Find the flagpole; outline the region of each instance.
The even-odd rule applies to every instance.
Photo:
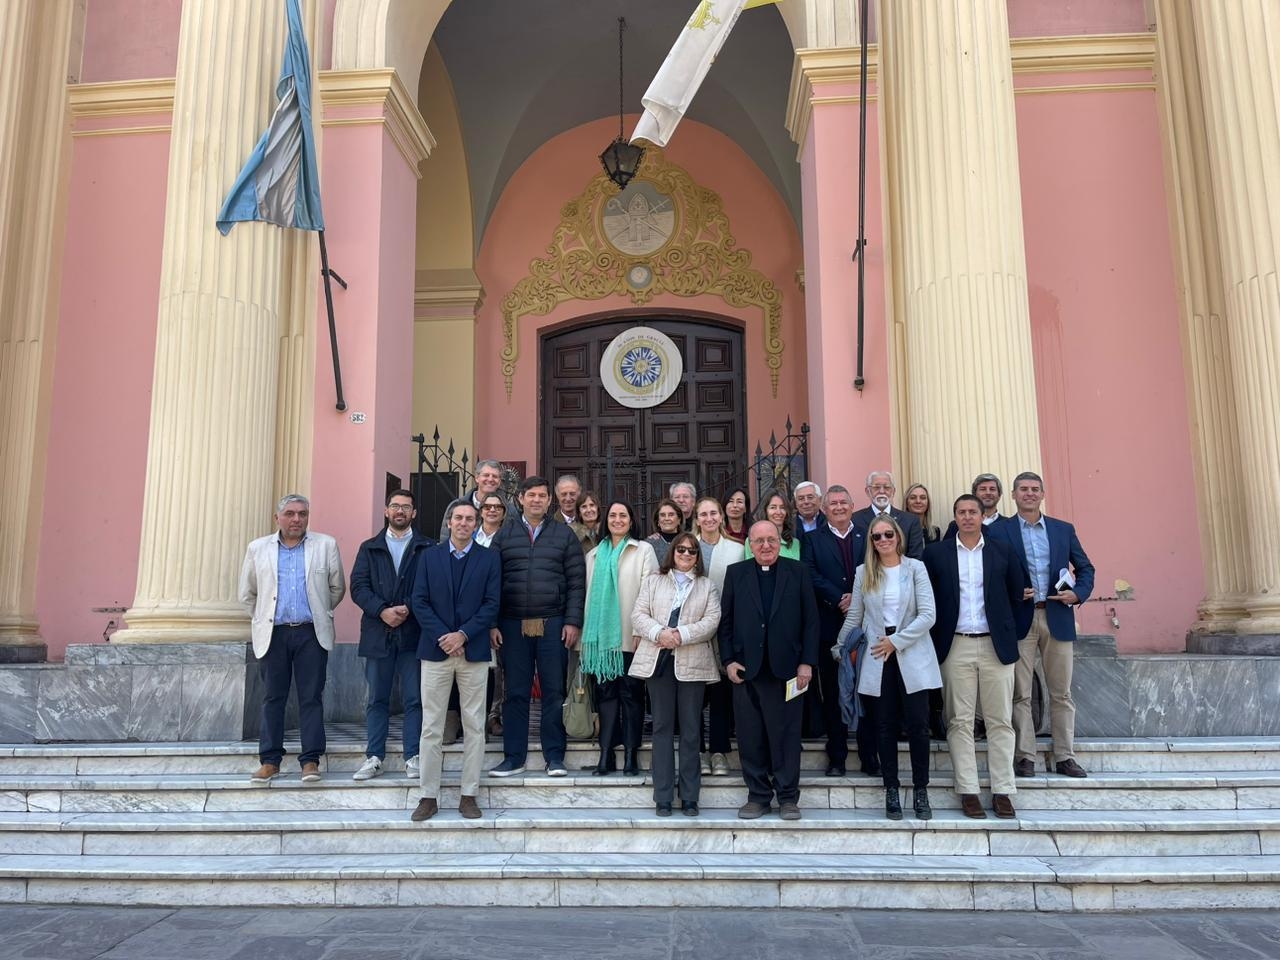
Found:
[[[853,257],[858,263],[857,290],[857,327],[855,389],[861,392],[865,387],[864,366],[865,267],[866,143],[867,117],[868,25],[868,0],[862,0],[860,15],[860,86],[858,216],[857,238]]]
[[[322,228],[318,233],[328,321],[336,394],[336,410],[345,411],[347,406],[344,399],[343,394],[331,283],[331,276],[336,276],[329,267],[325,237],[325,232]],[[339,281],[345,289],[347,284],[338,277]]]

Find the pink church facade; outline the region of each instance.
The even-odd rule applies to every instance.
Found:
[[[346,411],[336,411],[326,317],[308,236],[269,293],[280,328],[269,416],[276,440],[267,500],[241,504],[249,527],[269,531],[274,498],[298,486],[313,499],[312,527],[336,535],[347,563],[380,522],[387,475],[407,479],[416,469],[410,436],[436,427],[472,454],[549,470],[545,398],[557,379],[543,364],[545,338],[607,321],[709,322],[741,343],[741,460],[788,419],[810,424],[808,473],[822,484],[845,483],[861,506],[863,479],[871,469],[893,469],[899,488],[926,481],[941,526],[963,475],[1036,469],[1046,478],[1047,512],[1073,521],[1097,569],[1096,597],[1133,596],[1082,605],[1077,622],[1085,634],[1114,633],[1121,653],[1184,651],[1188,633],[1222,626],[1205,618],[1221,551],[1204,531],[1214,514],[1201,453],[1195,346],[1188,334],[1187,257],[1166,91],[1159,75],[1160,29],[1140,0],[1069,5],[1008,0],[1006,14],[1020,209],[1014,218],[992,197],[992,222],[1019,224],[1033,387],[1037,462],[1016,462],[998,439],[1010,394],[986,393],[967,367],[909,351],[901,246],[921,240],[895,190],[930,161],[902,159],[909,141],[886,125],[886,78],[873,68],[868,94],[864,388],[855,389],[859,84],[851,26],[825,28],[822,10],[855,6],[794,1],[745,13],[739,27],[756,43],[785,47],[784,73],[760,71],[775,94],[772,112],[718,93],[742,113],[691,113],[651,168],[709,199],[679,210],[703,241],[749,253],[748,272],[766,292],[735,304],[726,279],[680,280],[682,265],[658,264],[653,296],[606,284],[590,296],[559,295],[507,325],[525,280],[600,172],[597,154],[617,132],[616,111],[553,107],[533,93],[503,133],[476,134],[490,104],[464,44],[476,35],[458,4],[392,13],[379,45],[355,43],[354,4],[331,0],[306,8],[317,78],[322,187],[330,260],[350,286],[335,293]],[[88,0],[79,30],[79,62],[66,89],[66,127],[46,344],[49,370],[31,454],[33,518],[22,560],[35,574],[19,605],[55,661],[73,644],[101,642],[106,623],[138,605],[142,542],[182,528],[194,549],[172,564],[176,616],[233,595],[232,520],[201,507],[209,488],[237,479],[189,471],[184,447],[157,451],[152,443],[163,274],[200,264],[166,245],[172,137],[200,120],[177,114],[174,78],[184,62],[181,32],[198,19],[180,0]],[[910,398],[927,389],[948,393],[992,443],[949,471],[930,474]],[[642,89],[673,34],[638,39],[627,85]],[[183,488],[158,515],[145,489],[157,471]],[[356,640],[357,610],[345,602],[338,618],[339,642]],[[610,64],[610,15],[577,42],[603,45]],[[977,303],[959,317],[981,342],[983,308]],[[1001,344],[991,342],[985,375],[1000,383]],[[243,103],[261,129],[272,101]],[[266,76],[278,68],[278,48],[260,51]],[[195,420],[186,434],[198,446],[210,425]],[[709,211],[721,212],[731,241],[715,231]],[[624,126],[633,126],[639,98],[630,97]],[[1253,634],[1245,613],[1228,624]]]

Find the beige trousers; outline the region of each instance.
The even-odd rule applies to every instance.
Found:
[[[1015,738],[1011,720],[1014,683],[1014,665],[1000,663],[990,637],[975,638],[956,635],[946,658],[941,665],[948,746],[954,773],[955,791],[959,794],[978,794],[979,786],[973,727],[976,710],[980,703],[985,719],[991,787],[993,794],[1014,794],[1016,790],[1013,771]]]
[[[1016,665],[1013,704],[1013,719],[1017,737],[1016,758],[1034,761],[1036,734],[1032,716],[1031,699],[1036,658],[1038,653],[1043,665],[1043,672],[1046,680],[1053,750],[1052,758],[1054,763],[1074,758],[1075,704],[1071,695],[1074,643],[1054,639],[1049,632],[1044,609],[1036,609],[1028,635],[1019,642],[1019,659]]]
[[[453,683],[457,680],[463,735],[463,761],[461,794],[467,796],[477,797],[485,747],[484,729],[488,662],[469,662],[459,655],[439,662],[424,660],[421,665],[421,692],[423,723],[420,744],[420,780],[423,798],[439,799],[443,762],[442,741],[446,713]]]

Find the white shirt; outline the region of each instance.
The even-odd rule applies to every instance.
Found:
[[[894,567],[882,567],[883,578],[882,605],[885,626],[898,626],[901,609],[901,586],[900,581],[901,565]]]
[[[489,547],[492,540],[498,531],[491,534],[485,532],[482,526],[477,528],[473,536],[476,543],[483,547]]]
[[[837,537],[843,540],[849,536],[853,530],[854,526],[851,522],[843,534],[832,525],[828,524],[829,530]]]
[[[983,570],[983,550],[986,538],[980,537],[976,546],[971,550],[965,547],[958,534],[955,539],[957,554],[960,598],[956,633],[989,633],[989,626],[985,612]]]

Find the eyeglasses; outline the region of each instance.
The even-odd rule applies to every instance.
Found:
[[[387,508],[392,512],[410,512],[415,508],[410,504],[392,504]]]
[[[871,533],[871,539],[876,542],[883,540],[890,541],[896,538],[896,533],[892,531]]]
[[[694,555],[698,553],[700,548],[685,546],[679,546],[674,548],[674,552],[677,554],[686,555]]]
[[[880,483],[878,484],[870,484],[867,489],[878,492],[892,492],[896,488],[891,484]]]
[[[749,540],[752,544],[757,546],[776,545],[780,545],[781,541],[778,537],[763,537]]]

